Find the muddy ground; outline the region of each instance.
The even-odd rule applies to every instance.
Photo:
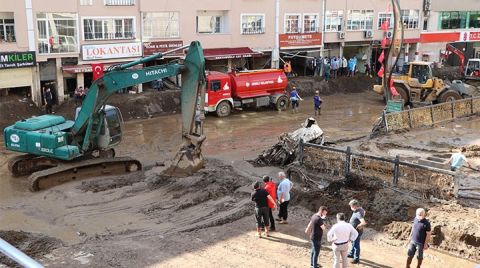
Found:
[[[155,162],[171,158],[180,142],[179,115],[126,122],[124,141],[118,149],[118,155],[137,157],[146,167],[146,171],[112,179],[95,178],[87,181],[70,183],[37,193],[31,193],[26,190],[25,178],[11,178],[6,169],[6,160],[12,153],[0,149],[0,231],[29,232],[31,243],[35,244],[33,237],[39,236],[59,242],[34,256],[48,267],[251,267],[261,265],[268,267],[304,267],[308,266],[309,250],[308,238],[303,231],[314,209],[324,201],[331,209],[328,226],[333,225],[333,213],[340,211],[348,212],[348,199],[354,197],[369,201],[365,205],[371,216],[362,249],[362,263],[356,267],[402,267],[405,260],[404,236],[395,235],[394,228],[389,226],[392,221],[400,226],[408,226],[409,208],[421,205],[430,207],[432,221],[450,225],[474,210],[457,213],[455,208],[442,215],[443,205],[430,205],[427,201],[406,197],[401,197],[407,205],[398,205],[391,197],[396,195],[385,188],[373,195],[362,189],[343,189],[340,194],[327,197],[314,194],[303,193],[301,184],[297,182],[290,212],[289,225],[281,225],[271,238],[258,240],[254,232],[253,207],[249,199],[252,182],[265,173],[274,177],[280,169],[274,167],[254,168],[244,160],[253,159],[260,151],[275,143],[278,134],[296,129],[313,111],[312,99],[306,98],[300,105],[301,112],[297,114],[267,110],[236,112],[229,118],[206,117],[205,132],[208,138],[203,149],[208,160],[206,169],[191,177],[173,180],[158,175],[162,167],[154,167]],[[322,113],[317,119],[330,140],[360,138],[345,145],[369,148],[385,153],[392,147],[375,149],[365,137],[383,108],[382,100],[374,93],[354,93],[326,96]],[[452,125],[377,138],[398,143],[397,150],[416,153],[436,144],[427,145],[429,141],[454,145],[478,143],[477,133],[467,130],[470,120],[453,127],[463,129],[461,143],[447,135]],[[475,255],[458,254],[460,259],[435,250],[426,251],[425,267],[474,267]],[[331,252],[328,243],[324,241],[320,261],[324,267],[331,265]],[[453,245],[444,242],[438,249],[454,254]],[[446,242],[451,234],[448,228],[440,227]],[[21,247],[21,238],[11,243]],[[478,222],[479,218],[471,215],[472,222]],[[472,226],[462,225],[477,233]],[[466,242],[476,237],[465,236]],[[385,216],[376,213],[382,210],[386,212]],[[412,137],[402,141],[404,135]]]

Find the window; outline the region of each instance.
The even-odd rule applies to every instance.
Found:
[[[424,18],[423,25],[423,30],[426,31],[428,30],[428,18]]]
[[[343,12],[344,11],[341,10],[337,11],[326,11],[325,14],[325,31],[328,32],[333,32],[342,31],[343,29]]]
[[[241,33],[244,34],[261,34],[265,33],[264,23],[265,19],[265,15],[263,14],[246,14],[241,16]]]
[[[382,24],[386,21],[388,21],[389,25],[389,29],[393,29],[394,20],[393,17],[393,13],[378,12],[379,15],[378,20],[378,26],[377,24],[378,29],[381,29]]]
[[[143,13],[143,36],[146,38],[177,38],[180,36],[179,29],[179,12],[160,12],[156,13]]]
[[[84,6],[85,5],[91,5],[93,4],[93,0],[80,0],[80,5]]]
[[[84,40],[102,40],[125,39],[135,39],[134,24],[134,18],[83,18]]]
[[[16,42],[15,32],[14,13],[12,12],[0,12],[0,42]]]
[[[197,14],[197,33],[224,33],[228,31],[227,22],[227,11],[198,11]]]
[[[401,10],[401,14],[403,25],[404,25],[404,29],[418,29],[419,25],[419,10]]]
[[[440,19],[440,25],[441,29],[459,29],[466,28],[467,18],[467,12],[452,11],[450,12],[441,12]]]
[[[219,80],[214,80],[210,81],[210,90],[213,91],[219,91],[221,87],[221,81]]]
[[[303,32],[305,33],[318,32],[319,28],[318,21],[318,15],[316,14],[304,14],[303,19]]]
[[[120,6],[131,6],[135,5],[135,0],[104,0],[105,5]]]
[[[373,24],[374,14],[373,10],[348,10],[347,25],[347,30],[353,31],[360,30],[372,30],[373,28]]]
[[[286,14],[285,17],[285,33],[299,33],[300,31],[300,15],[296,14]]]
[[[474,12],[469,12],[469,22],[468,27],[471,28],[480,28],[480,11],[476,11]]]
[[[77,15],[72,13],[38,13],[37,16],[38,38],[38,50],[40,54],[53,53],[67,53],[78,52],[77,35]]]

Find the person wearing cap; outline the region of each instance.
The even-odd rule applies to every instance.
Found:
[[[345,222],[346,217],[344,213],[339,213],[336,215],[337,223],[333,225],[331,229],[327,232],[327,240],[332,243],[332,248],[334,260],[333,268],[344,268],[348,267],[348,261],[347,257],[348,251],[348,242],[357,240],[358,234],[356,229],[350,224]]]
[[[418,208],[416,211],[416,216],[413,221],[412,228],[409,240],[408,246],[408,250],[407,254],[408,256],[407,260],[406,267],[409,268],[416,253],[417,253],[417,268],[420,268],[423,261],[423,252],[428,249],[431,236],[431,227],[430,223],[426,217],[426,211],[422,208]]]
[[[350,207],[353,212],[349,222],[358,232],[358,236],[352,243],[352,247],[348,255],[349,258],[353,258],[352,263],[357,264],[360,262],[360,242],[363,231],[364,226],[367,224],[364,218],[365,216],[365,211],[359,204],[358,200],[354,199],[349,202]]]
[[[264,188],[260,188],[260,182],[256,181],[253,186],[254,190],[251,195],[251,200],[255,202],[256,206],[255,207],[255,214],[257,225],[257,229],[258,237],[261,238],[261,233],[263,227],[265,231],[265,236],[268,237],[269,233],[268,226],[269,228],[269,214],[268,201],[272,202],[274,203],[272,198]],[[274,208],[277,206],[274,204]]]
[[[271,211],[275,208],[276,200],[276,186],[272,179],[268,176],[263,176],[264,188],[269,194],[272,198],[273,202],[268,201],[269,213],[270,231],[275,231],[275,221],[273,215],[273,211]]]

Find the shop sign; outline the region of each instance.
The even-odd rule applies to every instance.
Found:
[[[34,51],[29,51],[25,52],[1,52],[0,55],[0,69],[15,68],[17,68],[32,67],[36,65],[36,56]]]
[[[111,59],[121,58],[138,57],[142,56],[142,48],[140,42],[133,43],[122,43],[112,44],[90,45],[82,45],[82,59],[85,60]]]
[[[143,45],[143,52],[144,56],[149,56],[159,52],[164,52],[184,46],[183,45],[183,40],[172,40],[168,41],[162,41],[144,42]],[[180,50],[175,52],[171,55],[183,55],[183,51]]]
[[[315,46],[321,46],[321,33],[299,33],[297,34],[280,34],[279,40],[280,42],[280,46],[281,48],[286,47],[294,47]]]
[[[480,31],[475,32],[471,31],[470,32],[466,31],[460,33],[460,40],[458,41],[462,42],[475,41],[480,41]]]

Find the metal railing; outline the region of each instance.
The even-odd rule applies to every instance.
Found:
[[[1,252],[8,257],[13,260],[17,263],[24,267],[31,268],[43,268],[43,266],[39,263],[28,256],[21,251],[14,247],[10,244],[4,240],[0,238],[0,252]]]
[[[447,122],[458,118],[465,117],[480,113],[480,97],[472,97],[474,98],[463,99],[418,108],[410,109],[404,111],[389,113],[384,113],[382,119],[385,132],[406,129],[412,129],[424,126],[431,126],[438,123]]]
[[[344,178],[349,174],[354,174],[366,178],[376,178],[401,188],[411,190],[412,188],[421,192],[426,196],[434,196],[435,198],[450,199],[454,196],[455,190],[455,173],[450,171],[422,165],[401,161],[398,154],[394,159],[354,152],[348,147],[344,149],[335,148],[321,145],[301,142],[299,150],[299,161],[301,165],[319,173],[332,175],[333,177]]]
[[[84,36],[85,40],[112,40],[131,39],[135,39],[136,37],[136,33],[134,32],[125,32],[121,33],[106,33],[101,35],[103,36],[99,37],[96,37],[94,33],[85,33]]]
[[[261,27],[263,28],[253,28],[255,29],[249,28],[242,28],[242,34],[245,35],[260,34],[264,34],[265,32],[265,28]]]

